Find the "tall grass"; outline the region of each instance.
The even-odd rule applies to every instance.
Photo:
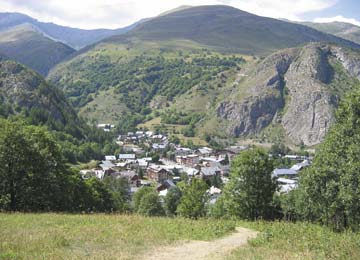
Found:
[[[238,224],[262,232],[254,239],[249,242],[249,247],[240,248],[232,253],[227,259],[267,259],[271,260],[286,259],[314,259],[319,260],[324,259],[360,259],[360,234],[348,231],[343,233],[336,233],[329,229],[321,226],[307,223],[268,222],[241,222]]]
[[[107,215],[103,214],[85,215],[45,214],[0,214],[0,259],[133,259],[145,254],[150,249],[154,247],[169,245],[181,240],[210,240],[224,235],[234,230],[236,222],[232,221],[223,221],[203,219],[198,221],[179,218],[149,218],[133,215]]]

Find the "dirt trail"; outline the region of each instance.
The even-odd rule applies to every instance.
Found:
[[[236,228],[236,232],[226,237],[220,239],[207,242],[203,241],[191,241],[177,246],[157,248],[153,251],[144,256],[143,260],[197,260],[208,259],[221,259],[233,250],[239,247],[243,246],[247,244],[247,240],[256,237],[257,232],[249,229],[243,228]]]

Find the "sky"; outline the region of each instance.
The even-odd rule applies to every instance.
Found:
[[[144,18],[153,17],[167,11],[183,5],[213,5],[218,4],[229,5],[248,12],[263,16],[278,18],[283,18],[296,21],[306,21],[325,22],[338,21],[349,22],[360,26],[360,0],[0,0],[0,12],[18,12],[26,14],[41,21],[47,22],[51,22],[62,25],[86,29],[105,28],[113,29],[124,27]]]

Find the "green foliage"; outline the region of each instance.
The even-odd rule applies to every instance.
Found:
[[[152,191],[152,192],[147,193],[141,198],[139,207],[137,212],[142,215],[147,216],[160,216],[164,215],[164,210],[161,204],[158,193],[156,191]]]
[[[332,128],[323,144],[319,148],[312,165],[311,168],[303,173],[300,179],[300,189],[298,199],[302,203],[303,207],[299,208],[299,213],[303,218],[319,222],[332,227],[337,230],[342,230],[346,228],[358,229],[360,222],[360,158],[360,91],[358,90],[348,95],[338,110],[336,123]]]
[[[13,211],[105,211],[116,210],[119,205],[114,202],[115,197],[106,187],[102,182],[97,179],[91,179],[84,181],[77,172],[71,171],[66,164],[62,155],[62,151],[52,134],[43,127],[29,126],[20,121],[16,122],[11,122],[2,119],[0,122],[0,163],[2,166],[0,170],[0,210]]]
[[[177,208],[176,213],[184,217],[197,219],[197,218],[205,216],[206,212],[205,208],[205,204],[208,198],[206,191],[209,188],[203,180],[194,178],[190,182],[190,183],[186,185],[183,191],[183,195],[180,200],[180,203]]]
[[[137,190],[133,196],[132,201],[133,199],[133,208],[135,212],[138,212],[142,198],[147,194],[154,192],[154,189],[151,187],[142,187],[138,191]]]
[[[124,212],[128,211],[130,207],[129,202],[130,202],[129,191],[130,189],[128,181],[126,178],[116,178],[109,176],[108,176],[103,179],[103,182],[105,186],[110,192],[111,193],[113,202],[114,210],[120,212]]]
[[[204,117],[205,116],[200,113],[186,113],[181,111],[179,112],[173,109],[169,110],[167,110],[163,113],[161,115],[161,122],[167,124],[191,125],[194,125]]]
[[[224,196],[220,196],[217,200],[215,204],[210,206],[209,205],[208,215],[211,217],[216,218],[216,219],[225,217],[227,213],[225,204],[224,200],[225,198]]]
[[[195,125],[190,125],[182,129],[181,133],[186,137],[194,137],[195,135]]]
[[[166,194],[164,206],[165,211],[167,216],[174,216],[176,213],[177,208],[180,202],[181,196],[182,198],[182,194],[181,189],[175,186],[168,189],[168,193]]]
[[[258,149],[253,149],[241,153],[241,154],[232,161],[232,166],[230,176],[230,182],[225,187],[224,192],[227,214],[231,216],[237,216],[241,218],[253,220],[259,218],[268,219],[273,217],[272,210],[273,197],[277,187],[275,180],[272,179],[271,174],[273,170],[273,163],[265,151]]]

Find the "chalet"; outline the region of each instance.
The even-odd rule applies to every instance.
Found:
[[[192,155],[182,156],[176,156],[176,162],[181,165],[185,165],[186,166],[191,167],[199,163],[199,156],[195,154],[190,154]]]
[[[169,189],[169,188],[177,186],[172,182],[174,181],[169,180],[165,180],[163,183],[158,185],[156,189],[157,191],[158,192]]]
[[[125,161],[126,160],[135,160],[136,158],[136,154],[119,154],[119,160]]]
[[[183,147],[175,147],[175,155],[178,156],[183,156],[190,155],[193,151],[192,149]]]
[[[112,155],[109,155],[105,156],[105,161],[116,161],[116,159],[117,161],[116,156]]]
[[[202,167],[200,170],[200,175],[203,179],[207,179],[212,177],[215,176],[220,176],[221,174],[221,169],[218,167]]]
[[[291,169],[275,169],[272,174],[272,177],[275,178],[283,177],[292,178],[296,178],[298,175],[298,171]]]
[[[117,176],[127,179],[130,185],[133,186],[139,187],[141,184],[140,178],[136,172],[134,171],[120,171]]]
[[[101,169],[105,171],[112,168],[116,166],[115,164],[114,164],[110,161],[102,161],[102,162],[99,166]]]
[[[138,162],[138,166],[143,169],[146,169],[148,166],[149,162],[143,159],[138,159],[137,162]]]
[[[296,171],[300,171],[305,168],[309,166],[310,166],[310,162],[307,160],[302,161],[304,162],[298,163],[296,164],[291,167],[290,169],[292,169]]]
[[[153,143],[152,145],[152,149],[159,152],[163,151],[167,148],[167,144],[165,144]]]
[[[149,179],[155,181],[159,183],[161,183],[169,178],[170,174],[167,170],[157,165],[150,165],[147,169],[146,174]]]
[[[91,170],[81,170],[80,173],[83,179],[88,179],[92,177],[97,177],[95,178],[102,179],[104,177],[105,173],[105,171],[98,169],[93,169]]]
[[[212,155],[213,151],[213,149],[206,147],[202,147],[204,148],[200,148],[195,151],[195,155],[196,154],[202,157],[210,157]]]
[[[184,170],[187,175],[187,176],[192,177],[197,176],[195,175],[199,175],[200,171],[199,169],[193,168],[188,168],[184,169]]]

